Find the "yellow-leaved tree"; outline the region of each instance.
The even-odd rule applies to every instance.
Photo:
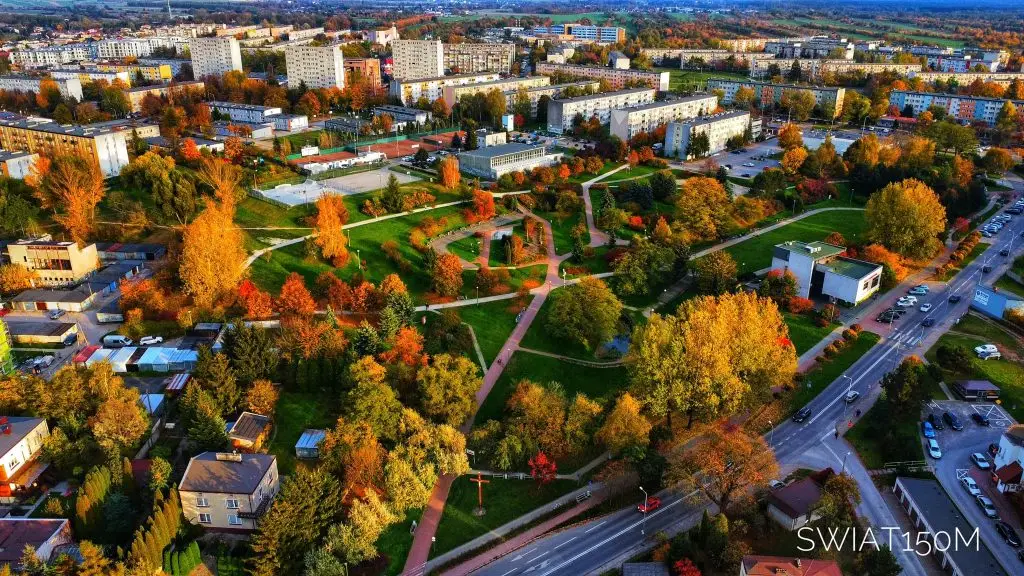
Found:
[[[890,250],[912,258],[923,258],[933,254],[939,242],[938,235],[944,230],[946,223],[946,211],[935,192],[923,182],[915,179],[906,179],[900,182],[891,184],[872,195],[867,204],[865,214],[870,238]]]
[[[44,209],[51,209],[54,214],[54,219],[63,227],[74,241],[83,244],[92,232],[95,224],[95,208],[105,195],[105,182],[99,166],[94,159],[75,154],[60,154],[36,163],[28,180],[34,187],[36,195]]]
[[[347,247],[347,241],[343,228],[349,217],[348,211],[340,194],[331,192],[322,194],[316,203],[317,213],[314,219],[315,244],[321,248],[322,256],[338,268],[346,265],[349,259],[349,253]]]
[[[211,201],[200,215],[184,228],[179,274],[186,291],[199,306],[209,306],[220,296],[236,288],[241,280],[244,272],[245,251],[242,232],[233,222],[234,208],[232,203]]]

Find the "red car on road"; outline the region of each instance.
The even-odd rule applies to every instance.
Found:
[[[638,505],[637,510],[643,513],[650,512],[660,507],[661,502],[659,498],[655,497],[651,497],[647,499],[646,504],[642,503]]]

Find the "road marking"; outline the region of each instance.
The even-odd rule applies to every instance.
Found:
[[[553,548],[556,550],[578,538],[575,536]]]
[[[546,551],[529,560],[530,562],[535,561],[544,556],[550,553],[550,551]]]
[[[832,449],[828,444],[823,441],[822,442],[822,443],[831,454],[836,458],[837,462],[842,463],[842,459],[839,458],[838,454],[834,451]]]
[[[879,364],[883,361],[894,348],[890,346],[881,355],[878,359],[867,368],[850,384],[850,388],[854,387]],[[835,398],[827,405],[823,408],[813,417],[809,420],[805,426],[809,426],[813,423],[837,402],[845,398],[845,392]]]
[[[522,559],[523,558],[531,553],[536,550],[536,547],[535,547],[531,549],[518,555],[511,560],[511,562],[515,562]]]
[[[589,533],[607,522],[607,520],[601,522],[586,530],[585,531],[584,533]]]
[[[514,572],[519,569],[518,568],[514,568],[506,572],[502,575],[500,576],[507,576],[513,572]]]

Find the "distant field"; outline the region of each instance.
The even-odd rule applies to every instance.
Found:
[[[670,90],[675,90],[681,87],[686,87],[705,84],[709,78],[725,78],[744,79],[748,77],[745,73],[723,72],[707,72],[687,71],[674,68],[655,68],[656,71],[670,71]]]
[[[601,22],[607,20],[607,13],[603,12],[590,12],[575,14],[555,14],[533,13],[518,13],[494,11],[480,11],[469,14],[444,17],[442,21],[448,22],[465,20],[484,17],[506,17],[510,16],[521,17],[533,17],[549,19],[556,24],[568,22],[575,22],[585,18],[590,20],[595,23]]]

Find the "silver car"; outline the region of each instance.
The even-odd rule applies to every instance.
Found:
[[[982,493],[976,482],[970,476],[966,476],[961,479],[962,485],[968,493],[972,496],[977,497],[982,495]]]
[[[984,514],[989,518],[998,519],[999,517],[998,513],[994,506],[992,500],[985,496],[979,495],[976,497],[976,501],[982,509]]]

